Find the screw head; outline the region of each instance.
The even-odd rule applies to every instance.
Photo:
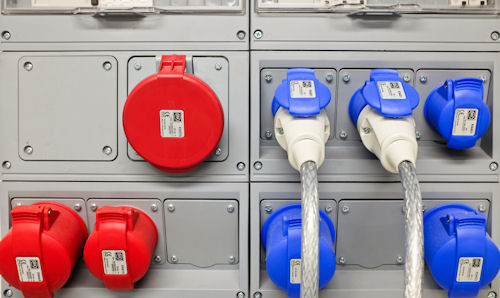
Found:
[[[23,66],[25,67],[23,68],[27,71],[31,71],[33,69],[33,65],[32,63],[28,61],[29,62],[25,62]]]
[[[171,263],[175,264],[179,261],[178,260],[177,256],[173,255],[172,255],[170,259]]]
[[[13,295],[13,291],[10,289],[6,289],[3,294],[4,294],[4,296],[8,297],[12,297]]]
[[[227,206],[227,211],[228,213],[232,213],[236,210],[235,209],[234,205],[231,204]]]
[[[254,298],[262,298],[262,294],[259,292],[255,292],[253,295]]]
[[[408,74],[404,74],[403,76],[403,80],[407,83],[409,83],[411,79],[411,76]]]
[[[10,169],[11,167],[11,163],[8,161],[4,161],[2,165],[2,167],[6,169]]]
[[[30,146],[26,146],[25,148],[24,146],[24,151],[26,154],[31,155],[33,152],[33,148]]]
[[[112,148],[109,146],[104,146],[102,150],[104,154],[109,155],[112,153]]]
[[[283,128],[278,128],[278,132],[281,136],[282,134],[283,136],[284,132]]]
[[[74,203],[73,209],[78,212],[80,212],[82,209],[82,205],[78,203],[76,203],[75,205]]]
[[[265,133],[265,138],[267,139],[271,139],[273,135],[272,131],[268,130],[266,130]]]
[[[92,203],[91,206],[91,211],[95,212],[98,208],[98,207],[96,203]]]
[[[325,80],[329,83],[331,83],[333,81],[334,77],[332,73],[327,73],[325,77]]]
[[[422,207],[422,211],[424,214],[427,210],[428,209],[426,205],[423,205]]]
[[[371,128],[369,127],[366,127],[362,128],[362,129],[365,134],[369,134],[371,132]]]
[[[326,205],[325,212],[327,213],[331,213],[333,210],[333,206],[332,205],[328,205],[327,207]]]
[[[175,207],[174,205],[170,203],[170,204],[167,205],[167,209],[169,212],[173,212],[175,211]]]
[[[342,210],[341,208],[342,213],[346,214],[347,213],[350,211],[350,207],[347,205],[342,206]]]
[[[492,171],[496,171],[498,168],[498,163],[496,162],[491,162],[489,166],[489,169]]]
[[[3,31],[2,34],[2,38],[6,40],[9,40],[11,37],[11,33],[8,31]]]
[[[264,77],[265,81],[268,83],[270,83],[271,82],[273,78],[271,74],[266,74]]]
[[[490,298],[496,298],[497,296],[496,292],[491,291],[491,292],[488,293],[487,297]]]
[[[258,30],[254,31],[254,37],[257,39],[261,39],[263,36],[263,32],[261,30]]]
[[[350,81],[351,77],[352,76],[348,73],[346,73],[345,75],[344,73],[343,80],[346,84],[347,83]]]
[[[246,32],[242,30],[241,30],[237,32],[237,38],[241,40],[244,40],[246,36]]]
[[[240,161],[237,165],[237,169],[240,171],[243,171],[246,167],[245,163],[241,162]]]
[[[236,295],[237,298],[245,298],[245,293],[244,293],[240,291],[240,293],[239,291]]]
[[[478,211],[480,211],[482,213],[486,212],[486,205],[482,204],[481,203],[478,207]]]
[[[340,139],[344,140],[347,139],[348,135],[346,131],[341,131],[339,135]]]
[[[397,256],[396,261],[398,264],[403,264],[404,260],[405,259],[401,256]]]
[[[112,65],[111,62],[107,61],[103,63],[103,67],[106,71],[110,71],[112,69]]]
[[[487,82],[487,76],[486,75],[482,75],[478,78],[481,79],[484,83]]]
[[[497,31],[493,31],[490,36],[492,40],[497,41],[500,37],[500,33]]]
[[[343,264],[342,265],[346,263],[346,259],[344,257],[340,257],[339,260],[339,264]]]
[[[222,69],[222,65],[220,63],[216,63],[215,65],[215,69],[218,71],[220,71]]]
[[[258,161],[254,163],[254,166],[255,170],[261,170],[263,166],[261,162],[259,161]]]
[[[271,205],[265,205],[264,208],[265,212],[269,214],[272,213],[273,209]]]
[[[417,140],[420,140],[422,136],[420,131],[416,131],[415,134]]]
[[[215,151],[215,155],[218,156],[220,156],[222,154],[222,150],[219,146]]]
[[[151,205],[151,211],[153,212],[157,212],[159,209],[158,204],[155,203]]]
[[[234,256],[230,256],[228,259],[228,263],[233,264],[236,262],[236,258]]]
[[[153,261],[158,264],[159,262],[160,264],[162,260],[161,256],[158,255],[154,257]]]
[[[134,66],[134,69],[138,71],[142,69],[142,65],[140,63],[136,63]]]
[[[424,75],[422,75],[419,77],[419,81],[423,84],[424,84],[428,81],[428,77]]]

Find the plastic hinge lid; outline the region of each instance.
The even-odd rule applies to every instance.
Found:
[[[326,107],[331,102],[331,93],[327,86],[322,83],[315,77],[315,73],[313,69],[294,68],[296,69],[287,69],[287,78],[283,80],[276,90],[275,93],[272,104],[272,111],[274,116],[280,107],[288,110],[291,115],[301,117],[308,117],[318,115],[322,109]]]
[[[374,69],[370,71],[370,80],[366,81],[363,87],[357,90],[352,97],[349,106],[349,113],[352,121],[356,124],[360,113],[364,108],[367,105],[380,112],[382,116],[393,118],[399,118],[411,115],[413,110],[419,105],[419,95],[415,88],[402,80],[399,76],[397,70],[387,69]]]
[[[474,146],[479,138],[486,132],[489,126],[491,115],[488,107],[483,100],[484,96],[484,83],[481,79],[473,78],[463,78],[455,80],[448,80],[431,92],[426,101],[424,109],[424,114],[427,121],[447,142],[447,146],[454,149],[466,149]]]

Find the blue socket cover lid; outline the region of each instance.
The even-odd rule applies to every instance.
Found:
[[[287,78],[283,80],[276,90],[275,93],[272,104],[272,111],[274,116],[280,107],[282,107],[288,110],[291,115],[301,117],[308,117],[318,115],[322,109],[326,107],[330,103],[331,97],[331,93],[327,86],[320,82],[316,77],[313,69],[308,69],[297,68],[295,69],[287,69]]]
[[[500,252],[494,243],[486,232],[486,216],[472,208],[461,204],[446,204],[429,210],[424,216],[424,232],[425,260],[435,280],[440,286],[448,291],[448,296],[452,298],[459,298],[476,297],[479,291],[490,283],[496,276],[500,267]]]
[[[380,112],[382,116],[393,118],[399,118],[411,115],[413,110],[419,105],[419,97],[418,93],[413,87],[402,80],[399,76],[397,70],[385,69],[374,69],[370,71],[370,80],[366,81],[364,85],[354,93],[349,104],[349,113],[352,121],[356,125],[360,113],[367,105]]]
[[[426,119],[430,126],[434,128],[443,138],[447,140],[447,146],[454,149],[466,149],[474,146],[479,138],[487,131],[490,123],[490,112],[488,107],[483,100],[484,96],[484,84],[481,79],[473,78],[464,78],[455,80],[448,80],[430,93],[425,104],[424,113]]]

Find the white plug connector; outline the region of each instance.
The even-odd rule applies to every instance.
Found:
[[[309,161],[314,161],[319,169],[325,158],[325,145],[330,135],[330,123],[324,109],[318,115],[309,117],[295,117],[290,115],[289,111],[280,107],[275,116],[274,126],[276,139],[282,148],[287,151],[290,165],[299,172],[303,163]]]
[[[408,116],[400,118],[390,118],[382,116],[380,113],[369,106],[366,106],[359,115],[357,126],[362,142],[367,149],[378,157],[383,167],[390,172],[394,173],[398,173],[398,167],[401,162],[405,161],[409,161],[416,165],[418,146],[415,131],[415,121],[412,116]]]

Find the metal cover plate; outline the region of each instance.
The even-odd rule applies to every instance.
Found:
[[[164,205],[168,259],[170,263],[189,264],[199,267],[209,267],[218,264],[235,264],[239,262],[238,248],[239,248],[238,234],[239,220],[239,206],[237,200],[166,200]],[[176,261],[172,261],[174,255]]]
[[[47,57],[39,56],[37,57],[23,57],[18,63],[19,80],[19,156],[25,160],[65,160],[100,161],[113,160],[117,154],[117,60],[110,56],[71,56]],[[108,154],[103,152],[106,145],[112,149]]]

